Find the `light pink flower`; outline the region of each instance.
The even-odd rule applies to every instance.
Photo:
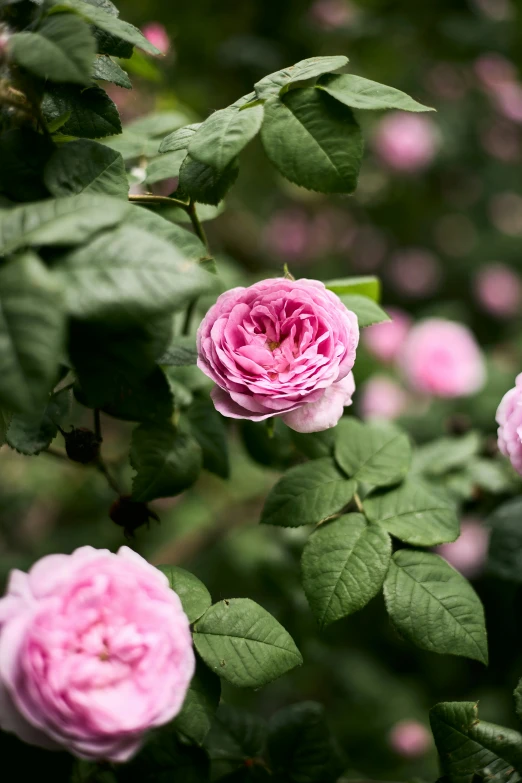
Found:
[[[522,288],[520,278],[508,267],[502,264],[493,264],[484,267],[478,272],[475,282],[475,290],[477,298],[484,309],[492,314],[502,318],[513,316],[519,312],[522,296]]]
[[[517,71],[514,64],[501,55],[495,52],[491,52],[480,56],[474,63],[474,70],[481,84],[488,90],[494,91],[500,86],[515,80]]]
[[[364,331],[363,338],[364,343],[370,352],[379,359],[385,362],[390,362],[395,360],[403,344],[411,325],[411,319],[406,312],[397,308],[387,308],[387,312],[392,319],[391,321],[371,326]]]
[[[403,720],[395,724],[390,731],[388,738],[389,743],[391,747],[397,754],[406,758],[416,758],[423,755],[429,750],[432,745],[432,739],[429,730],[422,724],[415,720]]]
[[[504,395],[497,410],[496,420],[499,425],[498,432],[498,447],[502,454],[509,458],[514,469],[522,476],[522,373],[516,377],[516,385]]]
[[[413,327],[406,338],[400,358],[400,363],[411,387],[418,392],[437,397],[447,398],[472,395],[484,385],[486,375],[484,358],[471,331],[462,324],[439,318],[431,318],[423,321]]]
[[[440,545],[436,550],[446,561],[468,578],[474,578],[482,572],[486,559],[489,541],[489,534],[487,529],[479,520],[467,519],[462,521],[460,535],[456,541]]]
[[[355,20],[357,13],[357,9],[347,0],[315,0],[309,11],[310,19],[320,27],[326,30],[333,30],[346,27]]]
[[[384,162],[391,168],[406,172],[412,172],[424,169],[431,163],[436,154],[438,143],[436,129],[432,120],[420,114],[411,114],[404,112],[392,112],[384,117],[379,123],[374,140],[375,149]]]
[[[278,278],[261,281],[247,288],[236,288],[222,294],[207,314],[199,328],[197,338],[199,368],[218,385],[211,391],[215,407],[225,416],[259,421],[278,415],[294,430],[307,432],[319,431],[334,426],[342,414],[343,406],[349,404],[354,380],[349,378],[354,362],[359,333],[356,315],[343,305],[339,298],[318,281],[304,279],[294,280]]]
[[[361,414],[364,419],[377,419],[392,420],[398,417],[405,411],[407,404],[407,396],[404,390],[392,379],[381,375],[376,375],[365,382],[361,389],[361,397],[359,403],[359,407]]]
[[[428,250],[413,247],[401,249],[392,256],[389,266],[389,276],[396,289],[403,294],[413,298],[422,298],[433,294],[439,286],[441,275],[440,265],[436,256]]]
[[[188,621],[177,595],[170,589],[166,576],[128,548],[122,546],[117,555],[87,546],[76,550],[72,555],[50,555],[37,562],[27,574],[17,570],[12,571],[6,595],[0,601],[0,728],[14,733],[27,742],[49,748],[63,747],[82,758],[124,762],[140,749],[146,732],[171,720],[179,713],[195,668],[195,660]]]
[[[163,54],[166,54],[170,47],[170,39],[165,28],[161,23],[155,22],[150,22],[142,27],[142,32],[146,39]]]

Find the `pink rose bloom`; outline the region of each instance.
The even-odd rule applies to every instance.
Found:
[[[472,333],[468,328],[461,324],[438,318],[433,318],[422,321],[412,328],[404,344],[399,360],[410,386],[418,392],[436,397],[447,398],[472,395],[484,386],[486,374],[484,359]]]
[[[180,711],[195,668],[195,660],[188,620],[177,595],[170,589],[167,577],[126,546],[116,554],[86,546],[69,555],[50,555],[37,562],[27,574],[17,570],[12,571],[6,595],[0,601],[0,728],[16,733],[24,741],[51,749],[63,747],[81,758],[125,762],[140,749],[146,732],[172,720]]]
[[[384,117],[379,123],[374,141],[375,149],[384,162],[393,169],[406,172],[413,172],[426,168],[431,162],[435,156],[437,148],[437,135],[433,121],[421,114],[412,114],[404,112],[392,112]]]
[[[359,404],[361,414],[364,419],[378,419],[391,420],[395,419],[405,411],[407,404],[407,397],[403,389],[393,380],[385,376],[381,376],[377,375],[368,380],[363,386],[361,390],[361,398]]]
[[[387,308],[387,312],[392,319],[391,321],[371,326],[364,331],[363,341],[370,352],[380,360],[386,362],[394,361],[398,354],[403,344],[411,325],[411,319],[407,313],[397,308]]]
[[[318,281],[304,279],[294,280],[279,278],[261,281],[247,288],[239,287],[222,294],[203,320],[197,333],[198,367],[217,384],[211,393],[216,409],[227,417],[259,421],[279,415],[289,427],[300,432],[316,432],[335,426],[343,412],[344,406],[351,404],[354,383],[351,371],[354,364],[359,332],[356,315],[343,305],[339,298]]]
[[[146,39],[163,54],[166,54],[170,47],[170,39],[165,28],[161,23],[155,22],[151,22],[142,27],[142,32]]]
[[[486,560],[489,541],[489,531],[478,521],[469,519],[462,521],[460,535],[456,541],[440,545],[436,550],[444,559],[467,578],[474,578],[482,572]]]
[[[478,273],[475,282],[475,289],[478,300],[485,310],[499,317],[509,317],[515,315],[519,312],[522,296],[521,282],[518,276],[508,267],[502,264],[494,264],[483,267]]]
[[[515,387],[507,392],[502,399],[496,413],[496,420],[499,425],[498,432],[498,447],[502,454],[509,458],[514,469],[522,476],[522,373],[517,376]]]
[[[425,754],[432,747],[432,739],[429,730],[422,724],[415,720],[404,720],[395,724],[392,728],[388,736],[388,740],[391,747],[397,754],[405,758],[416,758]]]

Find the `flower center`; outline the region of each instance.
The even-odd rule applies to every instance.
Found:
[[[272,352],[277,348],[279,347],[281,343],[276,341],[269,340],[267,343],[268,347]]]

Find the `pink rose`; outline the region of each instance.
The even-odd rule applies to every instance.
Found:
[[[397,754],[405,758],[416,758],[423,755],[429,750],[432,745],[432,739],[429,730],[422,724],[415,720],[403,720],[395,724],[392,728],[388,736],[388,740],[391,747]]]
[[[393,420],[402,414],[405,410],[407,406],[407,396],[403,389],[393,380],[385,376],[374,376],[367,381],[363,386],[361,392],[361,398],[359,404],[361,414],[364,419],[376,419]]]
[[[387,308],[387,312],[390,316],[392,321],[374,325],[365,330],[363,338],[364,343],[370,352],[380,360],[386,362],[391,362],[396,358],[402,346],[411,325],[411,319],[407,313],[397,308]]]
[[[179,712],[195,669],[195,660],[188,620],[177,595],[170,588],[166,577],[129,548],[122,546],[117,555],[87,546],[76,550],[72,555],[50,555],[37,562],[27,574],[17,570],[11,573],[7,594],[0,601],[0,728],[15,733],[26,742],[49,748],[63,747],[82,758],[124,762],[140,749],[146,731],[171,721]]]
[[[492,264],[484,267],[478,272],[475,282],[475,290],[477,298],[484,309],[493,315],[503,318],[507,318],[518,314],[522,297],[522,288],[520,278],[508,267],[502,264]]]
[[[289,427],[300,432],[316,432],[335,426],[342,414],[344,406],[350,404],[354,386],[350,373],[354,364],[359,332],[356,315],[343,305],[339,298],[318,281],[304,279],[294,280],[280,278],[261,281],[247,288],[236,288],[222,294],[203,320],[198,331],[197,339],[200,369],[218,385],[211,392],[216,409],[226,416],[259,421],[279,415]]]
[[[161,23],[155,22],[151,22],[142,27],[142,32],[146,39],[163,54],[166,54],[170,47],[170,39],[165,28]]]
[[[482,572],[486,559],[489,541],[489,534],[487,528],[479,521],[472,519],[462,520],[460,535],[456,541],[440,545],[436,550],[446,561],[468,578],[474,578]]]
[[[486,375],[484,359],[471,331],[464,325],[435,317],[423,321],[412,328],[404,344],[399,361],[412,388],[419,392],[437,397],[447,398],[472,395],[484,385]]]
[[[499,425],[498,432],[498,447],[502,454],[509,458],[514,469],[522,476],[522,373],[516,377],[516,385],[504,395],[497,410],[496,420]]]
[[[436,130],[432,120],[422,115],[402,112],[392,112],[384,117],[379,123],[374,141],[375,149],[384,162],[393,169],[408,172],[418,171],[427,167],[435,156],[438,144]]]

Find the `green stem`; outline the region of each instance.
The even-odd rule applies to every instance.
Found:
[[[130,202],[141,203],[146,205],[169,206],[173,206],[181,208],[190,215],[190,205],[180,200],[171,197],[148,194],[129,194],[128,198]]]
[[[210,256],[210,249],[207,237],[197,213],[196,204],[193,200],[191,200],[186,210],[190,218],[194,232],[203,244]],[[182,334],[186,335],[190,334],[190,327],[197,303],[197,297],[188,304],[182,329]]]
[[[93,412],[94,420],[94,431],[97,438],[100,443],[102,442],[101,426],[100,411],[98,408],[95,408]]]
[[[359,493],[355,493],[353,499],[357,508],[360,513],[365,514],[362,502],[358,494]]]

